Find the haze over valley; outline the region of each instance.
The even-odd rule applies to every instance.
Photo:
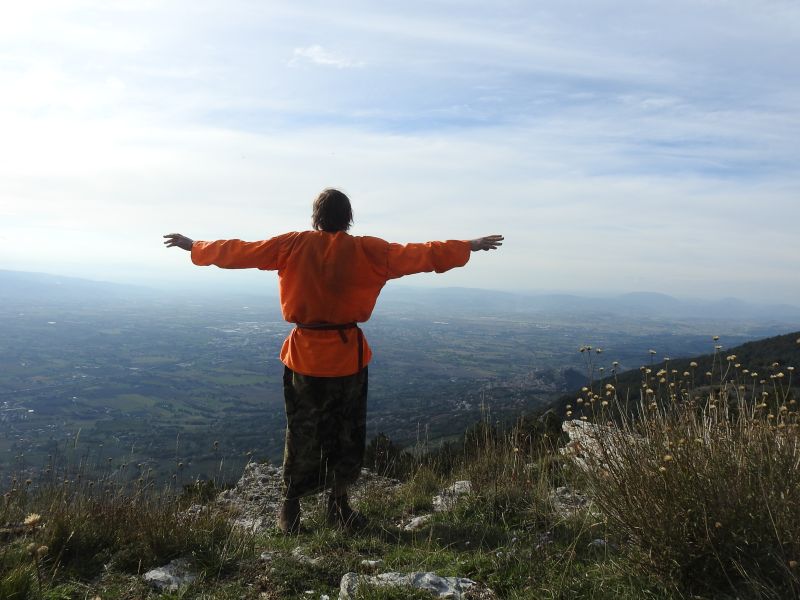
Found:
[[[31,273],[0,271],[0,474],[34,476],[52,462],[86,465],[94,469],[121,469],[131,478],[148,468],[161,478],[234,478],[248,459],[281,461],[285,423],[278,350],[291,325],[283,322],[276,297],[220,293],[174,295],[163,291]],[[560,396],[583,385],[589,371],[579,347],[588,344],[603,351],[593,357],[595,377],[608,373],[616,360],[620,370],[635,369],[651,360],[649,350],[674,358],[710,352],[712,335],[720,335],[725,346],[800,329],[800,309],[790,306],[759,306],[730,299],[717,302],[686,301],[658,294],[632,294],[603,298],[505,293],[471,289],[422,289],[389,283],[371,320],[362,327],[376,355],[370,366],[368,436],[383,432],[400,445],[435,444],[458,435],[482,417],[503,421],[541,409]]]

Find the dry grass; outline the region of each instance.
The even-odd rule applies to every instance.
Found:
[[[640,396],[633,402],[618,397],[612,383],[600,390],[585,389],[576,408],[587,419],[613,425],[595,437],[600,453],[585,472],[587,489],[614,532],[640,547],[646,559],[643,568],[657,573],[680,593],[730,593],[731,597],[792,598],[800,597],[800,469],[800,440],[797,407],[790,384],[792,370],[773,364],[768,374],[753,373],[737,362],[736,356],[723,356],[718,345],[711,372],[696,375],[693,366],[680,374],[667,366],[657,372],[643,366]]]

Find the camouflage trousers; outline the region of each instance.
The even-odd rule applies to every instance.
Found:
[[[297,498],[316,493],[336,485],[348,485],[356,481],[360,474],[366,442],[366,414],[368,371],[366,367],[354,375],[339,377],[316,377],[297,374],[286,366],[283,380],[287,425],[283,467],[285,494],[287,498]]]

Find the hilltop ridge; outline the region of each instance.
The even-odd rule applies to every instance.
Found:
[[[676,383],[689,381],[682,375],[689,372],[693,378],[693,385],[700,387],[718,384],[728,371],[733,378],[739,375],[742,384],[752,385],[753,374],[758,374],[758,381],[769,380],[770,376],[784,371],[786,385],[800,386],[800,377],[792,377],[794,367],[800,367],[800,331],[789,333],[744,343],[727,349],[723,339],[708,339],[713,351],[691,357],[674,358],[651,354],[651,360],[640,367],[617,373],[613,373],[614,367],[606,368],[603,373],[599,373],[596,359],[588,370],[593,370],[594,388],[602,390],[607,384],[612,384],[620,397],[636,402],[639,397],[644,379],[642,369],[649,369],[652,374],[666,371],[678,377],[673,379]],[[576,388],[573,392],[559,397],[550,407],[563,415],[569,410],[565,406],[573,404],[580,390]],[[603,356],[603,365],[614,357]],[[586,353],[597,352],[594,348]],[[785,371],[786,367],[791,367],[791,371]]]

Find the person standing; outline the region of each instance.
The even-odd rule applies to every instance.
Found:
[[[166,234],[164,245],[190,251],[194,265],[278,271],[280,302],[284,318],[295,326],[281,347],[280,358],[284,365],[283,385],[287,423],[283,466],[284,498],[276,523],[284,533],[298,533],[300,524],[300,498],[329,489],[326,517],[330,523],[350,529],[366,525],[366,519],[348,504],[348,489],[360,476],[366,442],[366,410],[369,362],[373,354],[358,324],[369,320],[382,287],[391,279],[422,272],[443,272],[467,264],[471,252],[497,249],[505,238],[497,234],[471,240],[454,240],[400,245],[374,237],[349,235],[354,216],[349,198],[341,190],[323,189],[312,205],[312,230],[286,233],[263,241],[249,242],[238,240],[196,241],[177,233]]]

